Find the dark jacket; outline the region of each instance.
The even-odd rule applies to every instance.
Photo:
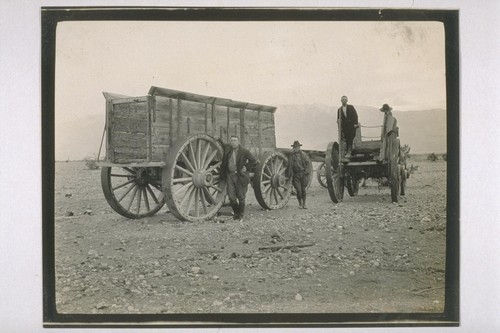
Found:
[[[250,181],[250,177],[249,172],[253,172],[257,164],[259,163],[257,159],[253,156],[249,150],[241,146],[240,146],[237,153],[236,162],[237,173],[238,177],[243,185],[247,185]],[[226,181],[229,171],[229,158],[231,155],[232,149],[231,145],[227,144],[223,144],[224,149],[224,153],[221,168],[221,179]],[[241,172],[244,165],[247,171]]]
[[[347,116],[346,117],[342,111],[342,107],[341,106],[338,110],[337,120],[341,118],[341,128],[344,135],[346,137],[354,138],[356,134],[356,130],[353,126],[358,124],[358,116],[354,106],[347,104],[346,107],[346,112]]]
[[[306,153],[300,151],[296,153],[292,151],[288,156],[287,177],[293,177],[294,175],[301,176],[308,176],[309,172],[308,167],[310,163],[310,160]]]

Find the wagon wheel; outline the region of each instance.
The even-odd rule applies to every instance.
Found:
[[[178,140],[170,149],[167,156],[166,166],[163,171],[162,179],[166,203],[173,215],[181,220],[196,221],[208,219],[216,215],[222,205],[225,194],[225,185],[220,178],[220,168],[223,156],[223,149],[219,142],[209,135],[203,134],[196,134],[184,140]]]
[[[319,166],[318,167],[316,176],[317,176],[318,183],[323,187],[328,189],[326,177],[325,162],[321,162]]]
[[[350,175],[346,177],[346,185],[348,192],[351,197],[356,196],[358,195],[360,179],[356,179],[356,178]]]
[[[104,195],[108,203],[117,213],[128,218],[137,219],[154,215],[162,208],[165,202],[161,184],[161,168],[143,167],[103,167],[101,171],[101,183]]]
[[[391,196],[392,202],[398,202],[398,199],[400,191],[400,170],[398,162],[399,146],[399,140],[397,140],[394,133],[389,136],[389,150],[390,148],[389,157],[389,179],[391,191]]]
[[[310,187],[312,183],[313,173],[313,168],[312,161],[309,160],[309,162],[307,166],[308,178],[307,182],[306,191]],[[296,191],[292,184],[291,189],[291,193],[292,195],[296,195]]]
[[[344,179],[342,173],[342,169],[339,162],[340,161],[339,152],[339,146],[337,142],[332,142],[328,144],[326,153],[325,162],[325,174],[327,182],[327,186],[331,200],[335,203],[341,202],[343,198],[344,186]]]
[[[278,209],[284,207],[290,199],[292,183],[291,179],[286,177],[286,172],[288,161],[285,155],[278,151],[273,151],[271,152],[266,152],[262,157],[253,177],[253,187],[256,199],[263,209]]]

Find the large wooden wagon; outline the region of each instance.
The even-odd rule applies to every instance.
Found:
[[[229,142],[231,134],[239,136],[241,144],[250,150],[261,161],[252,174],[252,185],[257,200],[264,209],[277,209],[286,205],[291,195],[291,181],[285,177],[287,159],[284,153],[276,149],[274,118],[275,107],[155,87],[151,87],[147,96],[133,97],[105,92],[106,106],[106,122],[104,134],[106,145],[106,155],[104,161],[98,161],[101,170],[101,183],[106,200],[115,211],[128,218],[140,218],[155,215],[166,202],[171,213],[181,220],[197,221],[210,218],[217,214],[223,203],[225,195],[225,185],[220,178],[220,168],[224,149],[219,141]]]
[[[356,136],[353,143],[352,153],[350,157],[346,157],[346,144],[341,131],[341,117],[338,122],[338,142],[329,143],[326,151],[325,162],[325,172],[327,187],[331,200],[335,203],[342,201],[344,194],[344,187],[346,187],[350,196],[357,196],[361,179],[366,178],[385,179],[391,190],[391,200],[398,203],[399,195],[405,195],[406,189],[406,180],[409,174],[406,164],[406,156],[400,145],[399,137],[399,130],[396,119],[391,113],[385,113],[379,140],[362,141],[361,126],[357,127]]]

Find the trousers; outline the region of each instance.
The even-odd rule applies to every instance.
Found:
[[[296,191],[297,199],[301,200],[306,198],[306,190],[308,183],[308,179],[307,175],[303,174],[296,174],[293,176],[292,183]]]

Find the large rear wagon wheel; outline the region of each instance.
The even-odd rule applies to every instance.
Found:
[[[325,162],[321,162],[317,169],[317,173],[316,174],[317,180],[320,185],[325,188],[328,188],[326,177]]]
[[[165,196],[165,200],[172,214],[181,220],[190,221],[198,221],[211,218],[216,215],[223,203],[225,192],[225,183],[220,180],[220,168],[223,156],[223,148],[217,140],[207,134],[196,134],[184,140],[178,140],[170,149],[167,156],[166,166],[163,172],[163,185]]]
[[[265,209],[269,209],[270,210],[282,208],[288,203],[291,193],[292,184],[290,179],[285,176],[288,161],[285,155],[277,150],[272,152],[266,152],[262,157],[253,177],[253,185],[255,196],[259,204]]]
[[[162,170],[158,167],[102,167],[101,172],[101,184],[104,195],[108,203],[116,212],[125,217],[133,219],[137,219],[151,216],[158,212],[163,206],[165,202],[162,190],[161,179]]]
[[[327,186],[331,200],[335,203],[339,203],[343,200],[344,188],[344,180],[340,164],[339,146],[337,142],[332,142],[328,144],[326,153],[325,162],[325,173],[327,182]]]

